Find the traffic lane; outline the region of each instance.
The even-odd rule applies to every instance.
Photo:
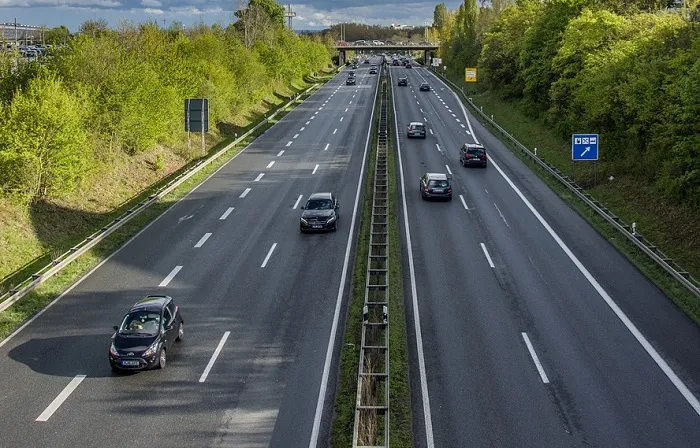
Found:
[[[129,302],[124,304],[122,308],[121,304],[118,308],[120,309],[119,313],[123,313],[132,303],[133,297],[126,299]],[[124,275],[120,273],[116,273],[115,277],[117,277],[129,279],[129,275],[131,275],[132,274]],[[147,282],[142,283],[145,284],[152,284],[154,283]],[[71,328],[73,327],[72,323],[67,327]],[[140,287],[142,288],[138,288],[139,290],[143,290],[146,288]],[[45,317],[49,317],[48,312],[45,316]],[[25,330],[24,334],[28,334]],[[84,302],[80,304],[84,305]],[[70,315],[74,315],[72,312]],[[36,389],[33,391],[36,392]],[[15,342],[19,342],[19,339],[18,341]],[[112,276],[107,276],[110,277]]]
[[[697,416],[681,395],[628,331],[612,313],[597,293],[540,225],[497,173],[474,172],[470,172],[465,178],[470,191],[477,191],[481,185],[487,193],[474,196],[473,204],[486,224],[481,226],[493,233],[494,257],[508,265],[506,281],[512,281],[521,291],[522,312],[533,322],[533,328],[538,328],[551,363],[563,378],[560,393],[570,396],[568,412],[579,416],[582,429],[596,428],[596,433],[585,435],[591,439],[612,440],[621,446],[647,443],[658,447],[670,439],[685,444],[698,434],[682,429],[692,427]],[[660,408],[660,402],[665,410],[658,409],[653,433],[648,433],[649,423],[636,415],[638,409]],[[589,352],[592,346],[602,347],[606,357],[598,351],[594,357]],[[454,128],[443,133],[448,140],[455,135]],[[609,378],[602,378],[599,372],[618,372]],[[491,206],[492,200],[501,205],[499,209]],[[502,220],[501,214],[505,215],[509,225]],[[590,323],[581,329],[581,321]],[[647,434],[642,442],[638,434]]]
[[[128,433],[132,434],[140,432],[138,428],[142,427],[145,432],[149,426],[157,424],[150,417],[145,418],[139,410],[139,415],[136,421],[128,420],[129,424],[124,426],[129,428]],[[195,291],[190,295],[193,297],[201,297],[209,292],[212,288],[216,290],[216,286],[211,286],[215,283],[213,278],[211,282],[209,279],[198,280],[194,282],[188,278],[187,272],[192,272],[187,270],[181,279],[181,283],[188,284],[195,283],[199,285],[207,284],[205,291]],[[128,401],[129,397],[124,397],[120,390],[115,391],[116,393],[112,396],[101,397],[99,391],[92,390],[90,395],[98,398],[98,403],[118,403],[122,401]],[[107,419],[100,418],[99,415],[103,413],[104,409],[98,404],[95,409],[90,409],[85,412],[79,412],[79,414],[87,414],[98,419],[90,424],[90,428],[99,428]],[[249,293],[226,293],[225,298],[236,297],[254,297],[256,292],[262,290],[265,283],[269,283],[269,279],[263,280],[263,285],[256,285],[250,288]],[[249,273],[235,274],[237,273],[226,273],[222,275],[210,269],[208,273],[218,278],[225,279],[243,278],[248,279],[255,277]],[[296,375],[299,379],[297,383],[301,383],[301,380],[305,378],[313,383],[314,379],[308,375],[308,362],[302,362],[303,367],[302,372]],[[302,289],[307,289],[315,285],[318,286],[319,282],[319,278],[325,278],[324,274],[312,274],[312,280]],[[192,422],[193,429],[200,429],[205,427],[206,422],[197,422],[197,417],[188,417],[188,421]],[[265,312],[258,315],[251,316],[251,321],[261,321],[264,316],[270,316],[274,317],[278,314],[275,312]],[[338,173],[333,173],[329,176],[341,185],[344,185],[348,183],[344,176],[339,176]],[[220,316],[225,316],[226,308],[232,305],[228,302],[224,302],[224,307],[216,312],[215,315]],[[153,415],[154,419],[162,419],[163,410],[159,410],[158,406],[155,406]],[[227,265],[224,260],[218,262],[211,260],[213,266],[238,266],[238,263]],[[244,302],[244,310],[241,310],[241,313],[246,312],[249,314],[251,313],[251,306],[249,302]],[[313,403],[318,395],[314,394],[308,397],[312,403],[308,408],[313,413],[314,408]],[[295,218],[291,228],[298,233],[298,217]],[[262,325],[263,328],[281,328],[281,326],[276,324]],[[186,403],[188,408],[196,407],[193,399]],[[323,261],[319,258],[320,267],[326,269],[328,263]],[[288,429],[284,431],[283,439],[290,440]],[[143,394],[151,387],[147,383],[140,392]],[[297,417],[301,415],[296,408],[290,415]],[[320,305],[316,304],[311,306],[301,308],[315,309],[319,309]],[[242,340],[235,330],[232,334],[234,335],[233,339],[238,340]],[[286,428],[301,428],[296,424],[287,424]],[[303,437],[308,437],[309,431],[302,431],[299,435]],[[262,220],[265,222],[279,222],[279,219],[268,219]],[[349,173],[354,170],[337,169],[341,173]],[[309,337],[310,341],[318,340],[318,335],[313,335]],[[181,407],[166,403],[169,409],[174,408],[179,409]],[[71,442],[80,444],[84,441],[77,439],[71,439]],[[252,331],[247,326],[242,335],[248,334]],[[164,434],[158,438],[163,441],[168,436]],[[193,322],[196,320],[196,316],[192,315],[189,320]],[[300,401],[297,398],[290,400],[292,404]],[[241,372],[241,368],[234,368],[231,371]],[[265,230],[261,230],[262,233],[275,233],[274,231],[270,232]],[[249,240],[256,240],[256,236],[250,236]],[[300,250],[293,250],[292,254],[298,254]],[[263,294],[264,297],[272,297],[272,294]],[[279,384],[280,383],[276,380],[269,385]],[[263,389],[269,392],[272,388],[268,387]],[[216,243],[210,247],[214,248],[219,247]],[[332,265],[339,268],[338,263],[333,263]],[[320,175],[316,178],[323,183]],[[182,402],[182,399],[188,397],[179,397],[178,400]],[[342,251],[337,251],[339,256],[342,256]],[[112,434],[116,436],[115,430],[111,430]],[[310,390],[307,387],[298,390]],[[278,207],[273,207],[270,209],[281,209]],[[135,381],[130,384],[135,387]],[[135,406],[135,409],[140,409],[140,406]],[[252,386],[259,389],[259,385]],[[211,417],[211,411],[207,414]],[[130,434],[124,434],[125,438]],[[350,203],[350,198],[348,197],[348,203]],[[126,412],[131,408],[127,407]],[[295,257],[290,255],[290,259]],[[256,399],[252,402],[260,401]],[[314,273],[313,268],[310,272]],[[339,231],[336,235],[342,233]],[[253,257],[244,257],[248,259]],[[221,410],[220,407],[215,409]],[[252,226],[256,225],[253,222]],[[200,264],[195,262],[195,265]],[[322,353],[322,350],[317,351]],[[357,168],[358,163],[355,164]],[[255,264],[248,264],[252,266]],[[320,381],[316,381],[318,384]],[[106,430],[109,428],[103,428]]]
[[[473,229],[464,218],[464,210],[457,200],[447,203],[426,202],[420,199],[417,182],[423,171],[444,172],[441,156],[430,144],[421,140],[406,141],[400,135],[407,188],[407,208],[414,241],[414,255],[420,311],[423,321],[423,344],[426,349],[426,368],[431,399],[436,446],[461,446],[500,443],[517,447],[535,440],[537,446],[566,446],[570,441],[549,398],[519,337],[522,327],[512,316],[509,299],[496,280],[480,245],[482,238],[477,229]],[[397,96],[398,119],[404,119],[401,114],[410,108],[410,98]],[[533,408],[538,409],[537,424],[533,425]],[[494,400],[494,395],[501,396],[504,400]],[[411,187],[415,177],[415,188]]]

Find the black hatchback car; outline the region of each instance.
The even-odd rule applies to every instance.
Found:
[[[487,167],[487,159],[488,159],[485,147],[479,144],[473,144],[465,143],[460,150],[460,162],[464,167],[471,166],[476,166]]]
[[[398,86],[407,86],[408,84],[407,78],[406,77],[402,77],[398,79]]]
[[[419,89],[421,91],[430,91],[431,89],[429,84],[427,83],[421,83]]]
[[[339,218],[339,204],[333,193],[314,193],[309,198],[305,205],[301,207],[303,211],[300,220],[300,232],[323,230],[337,230],[337,222]]]
[[[109,361],[113,370],[143,370],[155,368],[159,369],[165,367],[167,360],[167,356],[176,340],[181,341],[184,337],[184,321],[178,308],[171,297],[159,295],[150,295],[138,301],[129,311],[123,319],[120,326],[114,326],[115,333],[109,351]]]
[[[356,78],[353,76],[349,76],[346,81],[346,85],[356,85]]]
[[[425,125],[421,122],[411,122],[407,128],[407,137],[410,138],[416,137],[419,138],[426,138],[426,129]]]
[[[420,191],[423,199],[436,198],[441,198],[451,200],[452,198],[452,189],[450,180],[445,173],[425,173],[420,179]]]

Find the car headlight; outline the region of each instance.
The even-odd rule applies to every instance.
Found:
[[[303,218],[301,218],[301,222],[306,225],[308,225],[309,224],[307,220]]]
[[[333,216],[329,218],[326,223],[330,223],[336,220],[336,216]]]
[[[119,353],[114,344],[115,343],[112,343],[109,350],[111,355],[115,357],[119,357]]]
[[[145,357],[149,357],[155,355],[158,348],[159,342],[157,339],[149,348],[144,351],[142,356]]]

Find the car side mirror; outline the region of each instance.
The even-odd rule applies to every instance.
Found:
[[[114,327],[113,325],[113,329],[116,333],[117,331],[118,333],[119,327],[115,325]]]

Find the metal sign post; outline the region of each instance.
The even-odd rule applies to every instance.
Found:
[[[191,149],[190,132],[201,132],[202,154],[205,154],[205,133],[208,132],[209,116],[208,99],[185,99],[185,129],[188,133],[188,149]]]
[[[599,138],[598,134],[572,134],[572,172],[571,176],[573,181],[575,176],[574,167],[576,161],[594,161],[594,171],[596,168],[595,164],[599,157]],[[596,175],[594,172],[594,178]]]

